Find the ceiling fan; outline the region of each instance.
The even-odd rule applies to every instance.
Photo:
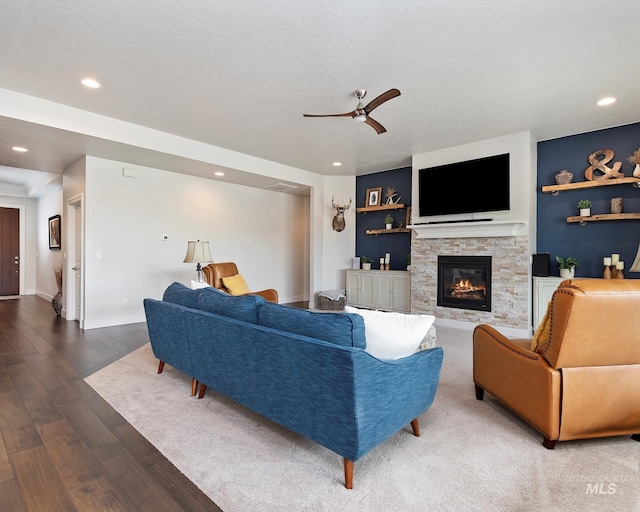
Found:
[[[366,95],[367,91],[364,89],[356,89],[353,94],[358,98],[359,102],[355,109],[350,112],[339,114],[319,115],[307,114],[303,114],[304,117],[351,117],[357,121],[364,122],[376,130],[379,135],[387,130],[378,122],[368,116],[373,110],[385,102],[401,94],[399,90],[394,88],[389,90],[375,98],[365,106],[363,106],[362,100]]]

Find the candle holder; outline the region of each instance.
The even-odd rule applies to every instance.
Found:
[[[611,266],[604,266],[603,278],[606,279],[611,279],[612,277],[612,275]]]

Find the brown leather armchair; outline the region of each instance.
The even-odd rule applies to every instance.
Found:
[[[544,436],[543,445],[552,450],[558,441],[625,435],[630,435],[640,442],[640,280],[573,279],[563,281],[553,295],[550,308],[550,327],[548,339],[541,339],[536,351],[531,351],[531,340],[508,339],[489,325],[478,325],[473,332],[473,377],[478,401],[483,399],[485,390],[527,422]]]
[[[225,262],[221,263],[212,263],[202,268],[208,284],[229,294],[229,290],[224,285],[222,278],[236,275],[239,273],[236,264],[232,262]],[[267,300],[267,301],[277,303],[278,301],[278,292],[274,289],[268,289],[250,293],[252,294],[261,296]]]

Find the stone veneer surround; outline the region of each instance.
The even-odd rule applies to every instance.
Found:
[[[480,323],[523,329],[529,329],[529,299],[530,289],[528,236],[449,238],[417,238],[415,232],[412,234],[411,251],[411,300],[412,314],[432,314],[438,318],[465,322]],[[492,312],[486,312],[437,306],[437,255],[484,256],[492,256]]]

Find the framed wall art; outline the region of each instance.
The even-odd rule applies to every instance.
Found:
[[[61,249],[61,215],[55,215],[48,218],[49,244],[49,249],[53,250],[56,249]]]
[[[381,201],[382,187],[374,188],[367,189],[366,196],[366,207],[373,207],[381,205]]]

